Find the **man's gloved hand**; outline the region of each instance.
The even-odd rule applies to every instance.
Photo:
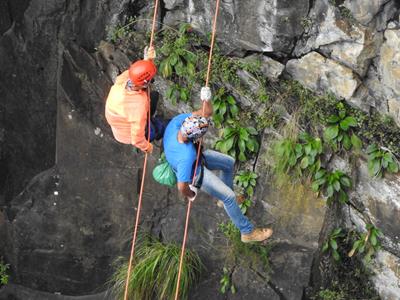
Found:
[[[188,196],[188,200],[190,201],[194,201],[197,195],[198,190],[199,189],[191,184],[189,184],[189,186],[190,190],[194,192],[194,196],[190,198]]]
[[[151,154],[153,150],[153,145],[150,143],[149,142],[147,149],[143,151],[146,153]]]
[[[146,46],[144,50],[144,60],[154,60],[156,57],[156,52],[154,47],[153,46],[151,47]]]
[[[211,89],[208,87],[202,87],[201,90],[201,94],[200,96],[202,101],[210,101],[212,97]]]

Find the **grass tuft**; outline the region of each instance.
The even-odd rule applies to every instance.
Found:
[[[181,249],[180,245],[170,243],[165,244],[150,238],[147,238],[139,243],[135,257],[128,288],[128,299],[139,299],[143,300],[158,299],[173,299],[175,295],[175,291],[179,268],[179,262]],[[179,299],[187,299],[189,290],[192,285],[196,283],[203,268],[203,265],[198,255],[192,251],[186,250],[182,267],[179,294]],[[124,258],[119,258],[116,262],[116,270],[111,279],[112,289],[113,293],[117,299],[123,299],[128,266],[128,262]]]

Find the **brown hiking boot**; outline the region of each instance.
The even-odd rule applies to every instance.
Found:
[[[241,205],[246,199],[245,195],[241,194],[236,196],[236,201],[238,205]]]
[[[255,228],[251,233],[247,234],[242,234],[241,236],[241,240],[243,243],[258,242],[263,241],[267,239],[272,235],[273,231],[271,228]]]

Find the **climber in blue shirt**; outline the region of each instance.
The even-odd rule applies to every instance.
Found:
[[[212,150],[207,150],[202,153],[201,160],[198,165],[194,182],[193,181],[194,171],[197,155],[198,140],[207,132],[209,125],[209,120],[213,112],[211,100],[211,89],[205,86],[201,90],[201,99],[204,104],[204,108],[187,114],[179,114],[170,121],[165,131],[163,138],[163,144],[166,158],[177,176],[177,185],[179,192],[190,201],[194,201],[197,195],[198,188],[199,189],[220,200],[224,203],[224,207],[228,215],[237,228],[240,230],[242,242],[251,242],[267,240],[272,234],[272,229],[268,228],[254,228],[254,226],[242,212],[236,201],[236,196],[233,190],[233,185],[234,165],[235,161],[232,157]],[[219,176],[211,171],[221,171]]]

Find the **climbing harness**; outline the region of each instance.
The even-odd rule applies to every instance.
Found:
[[[135,225],[133,234],[131,250],[125,286],[124,296],[124,300],[128,300],[128,290],[131,272],[134,254],[138,228],[140,214],[143,194],[145,177],[146,173],[147,163],[148,158],[148,154],[146,151],[145,155],[143,167],[143,172],[141,181],[140,192],[138,202]],[[149,48],[153,46],[154,35],[156,19],[158,6],[158,0],[155,0],[155,4],[153,18]],[[148,133],[147,140],[149,144],[150,142],[151,125],[150,121],[151,117],[150,110],[151,112],[150,101],[150,85],[147,89],[149,104],[148,115],[147,119],[148,119]]]
[[[192,201],[188,201],[188,202],[185,227],[184,231],[184,235],[182,243],[181,255],[180,256],[179,271],[177,281],[176,291],[175,296],[175,300],[178,300],[179,291],[181,274],[184,255],[187,236],[190,213]],[[212,35],[209,55],[208,66],[207,70],[205,86],[208,87],[211,70],[212,53],[213,53],[214,44],[216,29],[217,18],[219,9],[219,0],[216,0],[216,5],[214,18],[213,22]],[[194,184],[201,151],[202,137],[199,141],[199,144],[197,152],[196,165],[195,164],[193,179],[192,184]],[[203,101],[202,112],[204,116],[205,106]]]

